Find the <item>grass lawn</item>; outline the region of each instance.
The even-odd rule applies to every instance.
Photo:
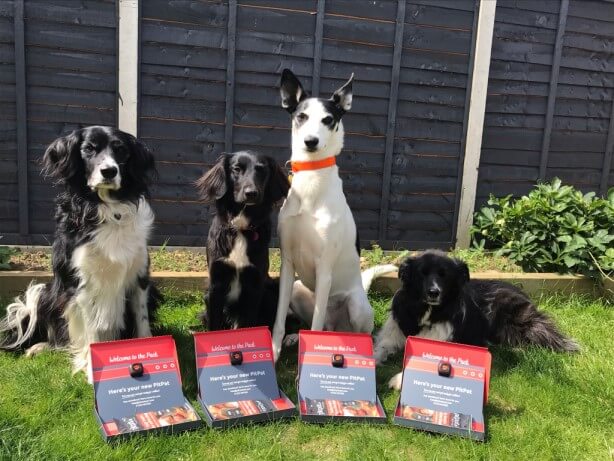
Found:
[[[541,306],[553,315],[564,330],[578,339],[584,349],[579,355],[570,356],[538,350],[523,351],[494,349],[490,402],[485,410],[489,436],[486,443],[419,432],[400,427],[343,424],[318,426],[293,421],[219,431],[206,428],[180,435],[140,437],[112,446],[103,443],[94,418],[92,391],[82,374],[72,378],[66,354],[49,352],[31,359],[0,352],[0,459],[85,460],[178,459],[250,460],[255,459],[303,460],[316,459],[402,459],[460,459],[611,460],[614,455],[614,349],[612,345],[614,310],[599,300],[579,297],[542,299]],[[195,405],[196,392],[193,348],[188,326],[196,324],[196,315],[202,309],[201,293],[180,293],[168,291],[158,319],[156,334],[173,334],[178,345],[185,392]],[[296,348],[285,351],[277,368],[280,386],[295,401]],[[397,356],[377,372],[379,393],[390,417],[399,394],[388,390],[384,383],[399,370],[401,357]],[[378,326],[383,322],[389,299],[372,294]]]

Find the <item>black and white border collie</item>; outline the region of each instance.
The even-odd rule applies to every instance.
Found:
[[[23,299],[18,298],[6,308],[6,316],[0,323],[4,338],[0,347],[6,350],[25,350],[28,356],[46,349],[69,349],[73,355],[73,368],[75,372],[88,369],[90,343],[124,338],[151,336],[150,315],[157,302],[157,293],[150,282],[147,242],[154,219],[153,213],[148,203],[148,186],[155,172],[153,155],[130,134],[109,127],[93,126],[78,130],[51,143],[43,157],[44,173],[63,189],[56,199],[55,212],[56,229],[52,250],[53,280],[46,284],[30,285]]]
[[[215,205],[215,213],[209,230],[207,244],[207,257],[210,274],[210,283],[205,299],[207,310],[202,317],[210,330],[215,330],[259,326],[267,326],[272,329],[277,305],[278,283],[269,277],[269,246],[272,228],[271,215],[274,205],[286,196],[290,186],[287,175],[273,158],[252,151],[242,151],[221,156],[216,163],[196,184],[204,201]]]
[[[469,269],[464,262],[448,257],[444,252],[430,250],[417,257],[410,257],[401,264],[398,272],[403,286],[393,296],[390,316],[376,337],[375,358],[378,363],[384,362],[388,356],[404,348],[407,336],[414,336],[479,346],[502,345],[511,347],[536,346],[556,351],[571,352],[579,350],[578,344],[561,333],[551,319],[537,308],[525,293],[515,286],[505,282],[488,280],[470,280]],[[397,374],[389,383],[390,387],[399,389],[401,385],[401,374]]]

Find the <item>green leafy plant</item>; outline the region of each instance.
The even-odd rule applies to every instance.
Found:
[[[10,264],[9,264],[11,257],[15,252],[15,250],[7,246],[0,246],[0,270],[6,270],[10,269]]]
[[[597,197],[593,192],[585,194],[563,183],[556,177],[551,183],[538,184],[528,195],[517,199],[508,196],[501,198],[490,196],[488,204],[476,213],[471,231],[474,247],[497,249],[497,254],[506,256],[528,272],[581,273],[592,277],[611,276],[614,272],[614,188],[610,189],[606,198]]]

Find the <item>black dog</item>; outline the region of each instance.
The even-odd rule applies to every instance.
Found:
[[[548,316],[538,310],[525,293],[511,284],[499,281],[471,280],[467,265],[462,261],[450,258],[442,252],[430,250],[418,257],[405,259],[398,272],[403,286],[396,292],[392,301],[391,314],[376,338],[375,357],[380,364],[391,354],[404,347],[407,336],[415,336],[480,346],[499,344],[514,347],[529,345],[539,346],[553,350],[570,352],[579,350],[578,344],[563,335]],[[400,377],[395,376],[390,383],[391,387],[400,387]]]
[[[57,349],[69,347],[74,352],[73,365],[75,371],[87,368],[90,343],[123,338],[151,336],[149,317],[157,302],[157,293],[149,280],[149,263],[147,241],[154,217],[148,202],[148,186],[155,172],[153,155],[142,144],[129,134],[110,127],[92,126],[74,132],[53,142],[43,156],[44,173],[64,190],[57,198],[55,215],[56,227],[52,250],[53,280],[47,284],[30,285],[23,299],[17,299],[8,307],[6,316],[0,323],[0,331],[5,333],[1,349],[27,349],[27,354],[31,355],[48,348]]]
[[[273,326],[278,298],[278,282],[269,278],[269,244],[272,230],[271,215],[274,204],[286,196],[289,189],[289,182],[286,175],[273,158],[249,151],[243,151],[221,156],[216,163],[196,184],[204,201],[215,203],[215,215],[209,230],[207,244],[207,258],[211,283],[205,298],[207,310],[202,317],[211,331],[216,330],[257,326]]]

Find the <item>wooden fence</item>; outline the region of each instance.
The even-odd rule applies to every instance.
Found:
[[[289,66],[312,92],[328,95],[354,72],[354,108],[345,116],[346,147],[338,163],[364,246],[375,240],[386,248],[453,247],[468,229],[458,212],[482,204],[488,194],[524,193],[538,180],[556,176],[585,190],[603,191],[614,182],[611,160],[614,141],[613,97],[614,89],[614,4],[605,1],[499,0],[496,8],[485,113],[477,102],[473,71],[491,50],[490,42],[476,47],[478,25],[488,27],[484,5],[478,0],[243,0],[211,1],[165,0],[3,0],[0,4],[0,232],[2,243],[45,244],[51,241],[53,188],[40,176],[37,160],[50,140],[81,126],[93,124],[119,125],[138,134],[155,153],[160,176],[152,191],[156,218],[155,244],[204,246],[211,211],[198,201],[192,183],[224,150],[253,149],[269,153],[282,163],[289,159],[290,132],[288,114],[280,108],[277,86],[281,69]],[[472,112],[484,116],[482,149],[465,158],[467,137],[482,136],[482,128],[468,132]],[[466,167],[478,169],[477,189],[462,178]],[[121,30],[135,33],[135,57],[120,53],[131,48]]]

